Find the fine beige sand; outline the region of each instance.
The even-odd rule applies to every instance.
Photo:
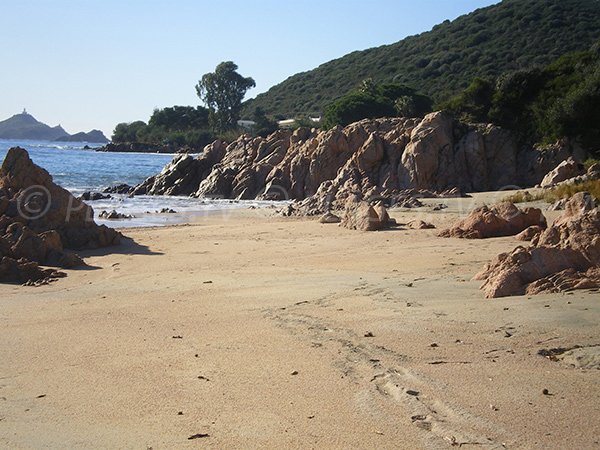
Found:
[[[0,284],[0,448],[123,448],[130,449],[235,448],[528,448],[579,449],[600,448],[600,293],[582,290],[562,295],[485,299],[472,277],[491,258],[522,243],[511,237],[476,241],[437,238],[438,231],[488,197],[478,196],[473,199],[429,200],[450,205],[447,210],[390,211],[400,223],[417,217],[434,223],[439,230],[394,230],[363,233],[304,219],[273,218],[271,210],[229,212],[202,218],[190,225],[124,231],[134,241],[112,251],[84,253],[89,269],[69,271],[67,278],[40,288]],[[550,349],[579,347],[558,356]],[[537,353],[545,349],[552,359]]]

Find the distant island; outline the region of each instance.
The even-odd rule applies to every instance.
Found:
[[[109,141],[100,130],[92,130],[88,133],[80,132],[72,135],[67,132],[59,125],[51,127],[37,120],[24,109],[23,112],[15,115],[10,118],[0,122],[0,139],[48,140],[50,141],[71,142],[108,143]]]

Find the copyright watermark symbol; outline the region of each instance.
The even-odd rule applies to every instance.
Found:
[[[39,185],[33,185],[23,190],[19,196],[17,203],[17,210],[19,215],[26,220],[35,220],[41,218],[49,211],[51,204],[51,195],[49,191],[46,187]]]

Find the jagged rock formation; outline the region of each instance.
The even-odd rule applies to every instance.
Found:
[[[218,140],[205,147],[203,153],[196,158],[186,154],[176,156],[158,175],[150,177],[131,191],[133,195],[147,194],[148,195],[181,195],[185,196],[194,194],[198,189],[201,182],[207,178],[213,169],[218,170],[217,164],[222,160],[225,155],[227,146],[221,141]]]
[[[510,202],[503,202],[489,207],[485,205],[474,210],[465,218],[460,220],[450,228],[442,231],[439,235],[441,237],[454,237],[472,239],[476,239],[516,235],[530,227],[535,226],[546,228],[546,220],[540,209],[528,207],[523,209],[520,209]]]
[[[81,265],[82,261],[78,256],[64,249],[86,249],[115,245],[120,242],[121,234],[105,226],[98,226],[93,220],[93,209],[53,182],[49,173],[32,162],[26,150],[15,146],[9,150],[0,169],[0,257],[2,261],[0,273],[0,281],[15,280],[21,272],[23,282],[32,279],[40,279],[32,275],[36,273],[42,278],[45,271],[37,271],[29,262],[59,267],[68,268]]]
[[[548,228],[533,238],[530,248],[520,246],[511,252],[500,254],[479,273],[474,277],[478,280],[484,280],[482,288],[487,298],[517,295],[561,292],[574,289],[596,288],[600,287],[600,210],[587,193],[578,193],[568,202],[564,213]]]
[[[304,129],[280,130],[265,138],[244,136],[228,145],[218,141],[206,147],[203,153],[195,159],[191,155],[178,156],[158,175],[148,179],[133,190],[134,194],[171,195],[185,195],[243,199],[292,199],[297,201],[293,209],[306,214],[321,214],[332,208],[343,208],[348,197],[354,194],[365,200],[384,197],[388,205],[402,197],[402,190],[432,190],[437,192],[454,189],[453,196],[460,192],[494,190],[508,186],[523,185],[525,180],[538,184],[547,171],[556,166],[555,155],[562,157],[567,150],[539,152],[535,150],[519,151],[510,133],[493,125],[469,125],[458,122],[443,112],[435,112],[422,119],[392,118],[365,120],[326,131]],[[520,167],[523,163],[550,168],[542,172],[530,166]],[[547,160],[552,160],[552,164],[542,164]]]

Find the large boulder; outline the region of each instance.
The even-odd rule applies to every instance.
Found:
[[[355,202],[350,201],[341,222],[341,226],[349,229],[361,231],[374,231],[383,229],[389,222],[389,217],[385,208],[381,205],[371,206],[366,202],[363,201]]]
[[[76,255],[64,249],[89,249],[115,245],[120,242],[121,234],[105,226],[99,226],[94,222],[92,208],[53,182],[48,172],[34,164],[26,151],[18,146],[9,150],[0,169],[0,257],[5,259],[0,276],[0,281],[19,281],[30,275],[32,280],[37,281],[45,274],[54,273],[37,268],[37,264],[68,268],[82,265],[83,261]]]
[[[578,163],[571,157],[570,157],[563,161],[551,171],[547,173],[540,184],[541,187],[550,187],[564,181],[584,174],[585,170],[582,164]]]
[[[583,210],[578,208],[579,199],[574,199],[567,213],[533,240],[529,248],[520,246],[511,252],[500,254],[479,273],[474,278],[484,281],[482,288],[486,297],[490,298],[517,295],[561,292],[573,289],[600,287],[600,209]]]
[[[520,209],[510,202],[503,202],[490,207],[486,206],[479,207],[470,213],[467,217],[457,222],[450,228],[442,231],[439,235],[441,237],[454,237],[472,239],[486,238],[516,235],[531,226],[547,227],[546,220],[539,208],[529,208]]]

